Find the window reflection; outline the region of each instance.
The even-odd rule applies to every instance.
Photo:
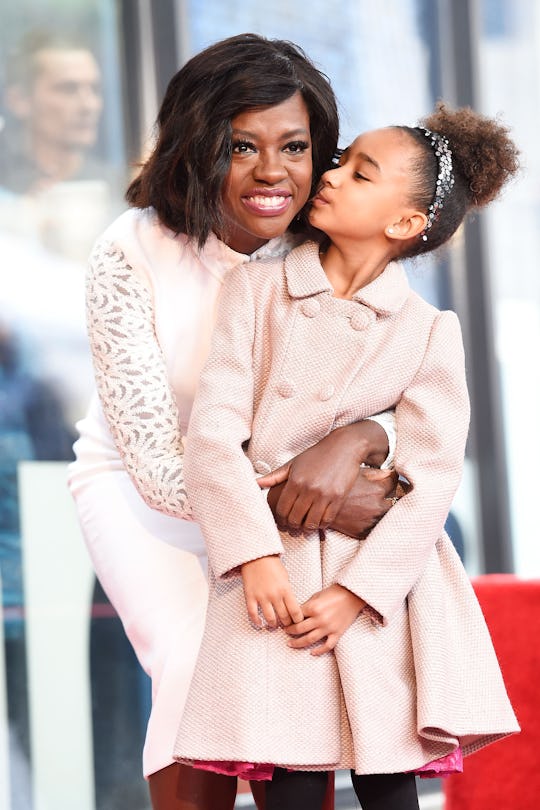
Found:
[[[36,630],[28,611],[29,583],[37,579],[26,566],[37,557],[28,549],[24,512],[34,493],[21,490],[21,465],[71,461],[75,421],[83,416],[94,384],[87,342],[84,307],[84,279],[87,258],[94,240],[125,206],[123,199],[126,175],[122,128],[122,94],[119,80],[121,59],[114,2],[49,3],[23,2],[18,11],[12,7],[0,40],[5,60],[0,69],[3,83],[0,130],[0,559],[4,652],[0,659],[0,698],[7,697],[8,751],[0,750],[0,784],[10,786],[10,810],[31,810],[37,798],[58,808],[73,806],[74,790],[60,782],[50,790],[40,763],[49,754],[51,772],[60,776],[70,763],[83,766],[87,774],[73,773],[74,784],[94,785],[76,805],[85,808],[148,807],[147,790],[141,775],[140,761],[149,690],[120,624],[101,589],[97,585],[78,633],[89,637],[89,668],[75,665],[68,631],[77,605],[66,600],[44,626],[52,650],[59,641],[63,656],[54,665],[71,672],[82,697],[91,688],[90,756],[78,763],[72,750],[81,747],[59,731],[70,723],[65,702],[54,690],[43,696],[32,673],[50,670],[39,658]],[[71,504],[62,473],[55,477],[54,501],[62,511],[43,512],[51,540],[44,570],[37,572],[53,603],[64,582],[80,574],[63,565],[65,538],[53,529],[63,525]],[[46,751],[35,720],[36,703],[46,699],[58,714],[58,728],[51,727]],[[40,18],[49,25],[22,30]],[[27,480],[46,483],[46,477],[29,474]],[[84,31],[88,38],[83,40],[72,31]],[[103,64],[117,69],[104,71]],[[82,733],[78,725],[71,734]]]

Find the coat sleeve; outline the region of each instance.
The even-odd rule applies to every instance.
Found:
[[[201,376],[188,428],[184,462],[184,474],[186,486],[195,519],[201,524],[208,550],[209,561],[215,575],[221,577],[234,572],[242,563],[265,556],[282,553],[283,546],[265,495],[257,484],[252,464],[243,451],[243,445],[250,439],[253,416],[254,395],[253,347],[255,336],[255,310],[253,294],[245,268],[238,266],[226,276],[220,296],[216,323],[210,352]]]
[[[398,501],[360,545],[356,556],[339,574],[336,581],[362,598],[387,623],[406,597],[420,575],[437,540],[440,536],[461,476],[469,422],[469,402],[465,376],[464,355],[459,322],[454,312],[441,312],[435,319],[422,363],[413,381],[404,392],[396,408],[397,439],[395,467],[412,485],[412,490]]]
[[[124,466],[141,496],[150,507],[174,517],[191,519],[191,509],[187,499],[183,477],[183,447],[177,405],[168,378],[166,363],[156,336],[153,298],[151,293],[127,261],[122,251],[116,246],[106,241],[99,241],[90,259],[86,282],[86,301],[87,323],[97,388],[105,417]]]

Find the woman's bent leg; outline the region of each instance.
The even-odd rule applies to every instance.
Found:
[[[150,795],[153,810],[233,810],[237,791],[237,781],[236,777],[227,776],[175,763],[153,774],[149,778]]]
[[[415,777],[413,773],[379,774],[361,776],[351,773],[352,781],[355,792],[361,804],[363,810],[415,810],[419,808]]]
[[[152,710],[149,721],[144,754],[145,777],[163,771],[174,762],[172,754],[178,726],[184,707],[203,632],[207,600],[206,563],[204,542],[198,526],[163,515],[147,507],[138,494],[126,473],[116,472],[101,475],[78,489],[76,496],[77,509],[82,529],[98,578],[121,619],[127,635],[143,668],[152,679]]]
[[[281,768],[275,768],[272,780],[266,783],[266,810],[322,810],[328,783],[328,772],[320,772],[288,771]]]

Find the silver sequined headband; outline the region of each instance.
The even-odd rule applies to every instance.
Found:
[[[434,197],[428,209],[427,222],[426,226],[421,234],[423,241],[427,241],[428,237],[428,232],[439,215],[441,210],[444,206],[443,201],[450,191],[454,184],[453,168],[452,161],[452,155],[447,138],[426,128],[420,126],[415,128],[422,133],[429,141],[430,145],[434,152],[437,159],[438,167],[438,174],[436,184]]]

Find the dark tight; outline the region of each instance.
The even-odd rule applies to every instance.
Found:
[[[149,779],[150,796],[153,810],[233,810],[237,791],[237,781],[236,777],[227,776],[193,768],[189,766],[178,764],[173,764],[151,775]],[[264,810],[264,786],[259,783],[252,783],[252,790],[257,799],[257,806],[260,810]]]
[[[352,783],[356,794],[361,804],[362,810],[415,810],[419,808],[415,777],[413,773],[381,774],[359,776],[351,772]]]
[[[315,772],[289,771],[276,767],[271,781],[266,783],[266,810],[322,810],[328,783],[328,772]]]
[[[275,767],[273,780],[266,785],[266,810],[322,810],[327,784],[327,772],[317,772],[289,771]],[[353,787],[363,810],[415,810],[419,808],[414,774],[382,774],[358,776],[351,772]]]

